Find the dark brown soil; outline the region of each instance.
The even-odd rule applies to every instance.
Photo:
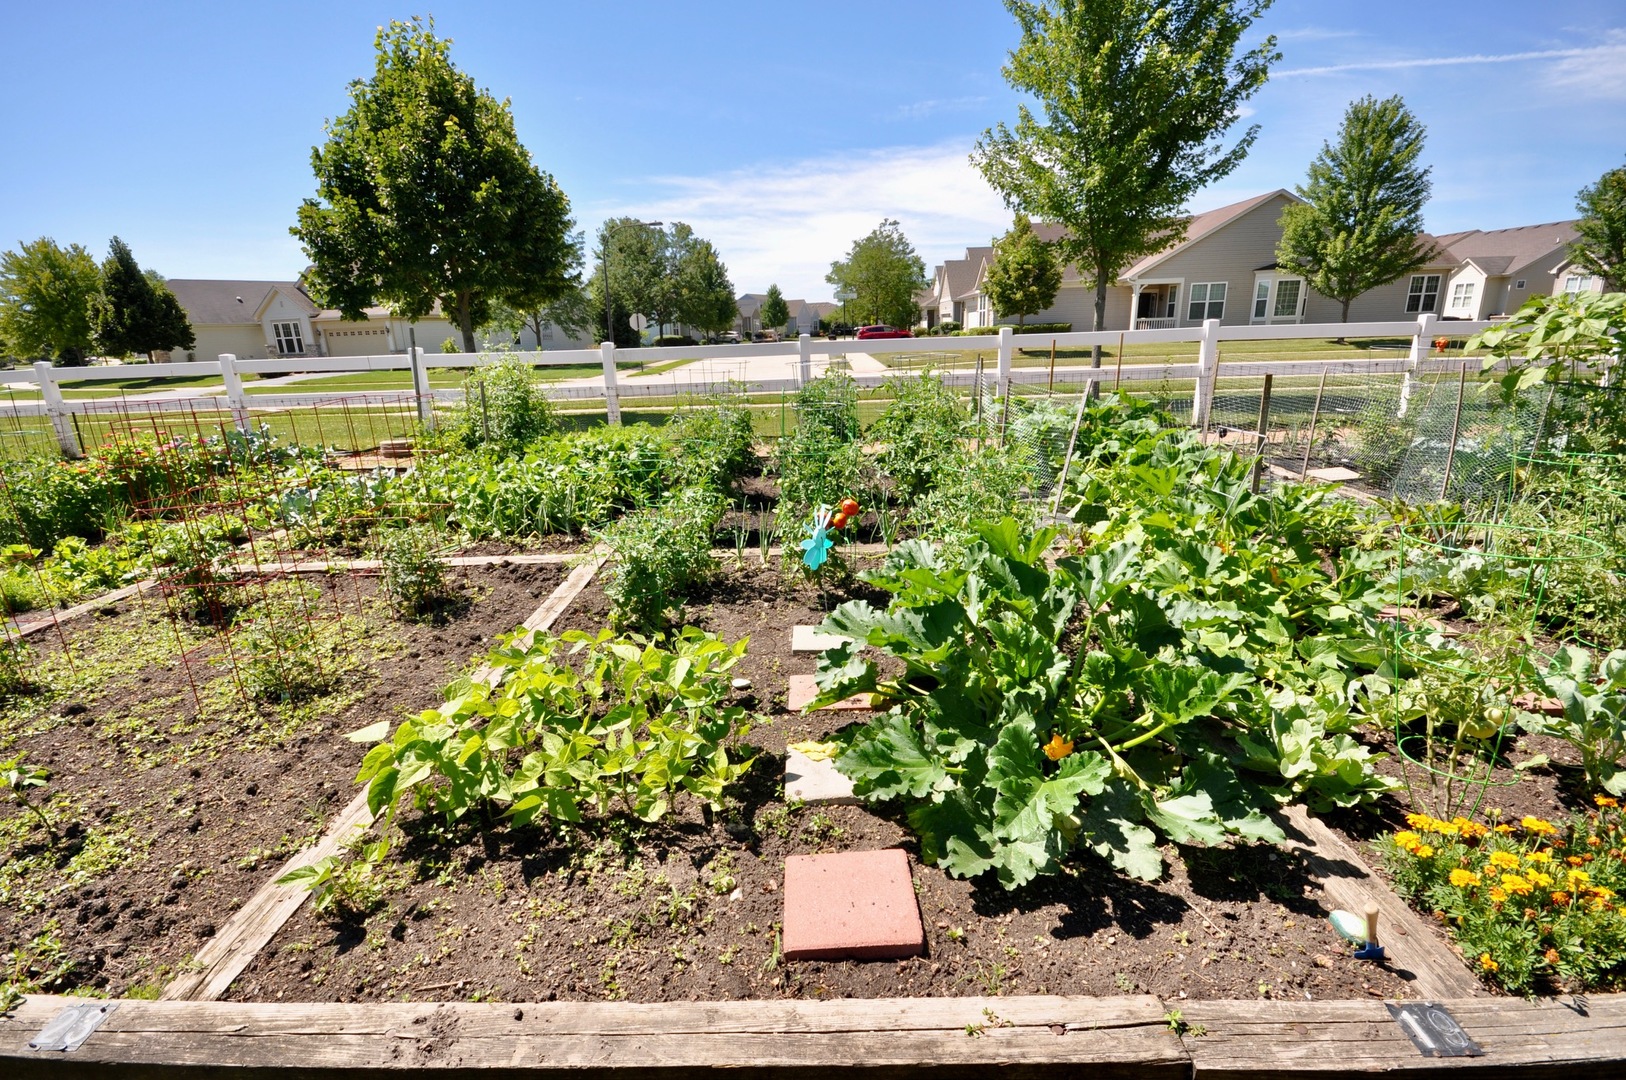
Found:
[[[39,673],[59,673],[55,686],[15,702],[1,714],[0,759],[19,753],[50,770],[47,811],[61,837],[53,851],[44,830],[17,808],[0,810],[0,844],[13,867],[32,866],[26,875],[0,873],[0,949],[21,949],[30,959],[22,973],[35,980],[67,964],[43,989],[150,995],[294,852],[321,834],[328,816],[351,799],[356,766],[366,749],[341,737],[380,718],[398,718],[439,704],[443,685],[534,610],[562,576],[558,566],[510,565],[453,569],[448,575],[465,602],[452,606],[442,624],[399,621],[376,596],[376,579],[354,574],[306,578],[322,588],[322,617],[340,628],[346,657],[339,690],[294,709],[246,701],[222,656],[219,636],[171,620],[163,600],[153,595],[62,626],[73,674],[63,664],[63,642],[38,641]],[[136,658],[121,664],[121,649]]]
[[[1169,876],[1155,885],[1127,879],[1093,858],[1076,860],[1065,873],[1010,894],[991,882],[973,884],[922,864],[911,833],[879,807],[788,807],[782,800],[783,745],[827,733],[839,715],[792,716],[782,708],[787,675],[814,671],[814,657],[789,653],[791,625],[818,621],[822,605],[817,589],[783,583],[776,568],[747,567],[689,604],[690,621],[729,638],[749,633],[753,642],[742,669],[770,722],[751,734],[763,752],[728,812],[709,825],[689,806],[654,827],[603,821],[564,836],[498,827],[447,830],[408,819],[399,873],[378,910],[366,917],[327,917],[303,908],[237,981],[229,995],[238,1000],[553,999],[705,1000],[789,996],[943,996],[1010,993],[1109,994],[1140,992],[1191,998],[1406,996],[1407,984],[1388,970],[1352,960],[1330,930],[1299,860],[1271,849],[1183,850],[1168,845]],[[776,952],[784,858],[791,854],[890,847],[908,850],[928,939],[927,956],[906,962],[781,962]],[[596,584],[584,592],[555,628],[598,629],[609,609]]]

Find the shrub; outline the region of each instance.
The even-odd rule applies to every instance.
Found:
[[[596,535],[611,551],[603,589],[612,604],[612,618],[616,625],[656,632],[667,626],[669,614],[679,611],[690,588],[708,578],[716,566],[711,554],[712,531],[724,507],[720,498],[709,489],[693,488],[676,493],[660,505],[632,512]]]
[[[422,615],[447,598],[446,563],[439,553],[439,535],[431,526],[413,525],[386,533],[381,544],[382,586],[384,592],[399,611],[410,616]]]
[[[552,406],[528,363],[517,357],[507,356],[492,364],[472,369],[463,384],[464,399],[453,422],[460,442],[466,448],[489,446],[503,454],[517,454],[531,444],[556,432],[558,427]]]
[[[440,351],[444,354],[456,354],[462,351],[460,343],[454,338],[449,337],[444,339],[440,346]]]
[[[689,347],[698,345],[697,340],[690,335],[666,335],[657,338],[654,343],[654,347]]]
[[[883,445],[876,462],[882,473],[892,478],[902,502],[912,504],[938,484],[944,466],[962,446],[969,419],[965,406],[939,377],[928,372],[913,378],[894,379],[891,384],[894,398],[868,432],[870,439]]]
[[[1001,329],[1008,327],[1016,334],[1055,334],[1070,333],[1073,325],[1069,322],[1052,322],[1048,323],[1033,323],[1020,326],[1013,324],[1002,324],[994,326],[970,327],[955,331],[958,336],[978,336],[997,335]]]
[[[943,457],[938,467],[938,482],[915,504],[908,520],[919,536],[937,541],[954,551],[974,537],[980,525],[1000,516],[1013,515],[1023,528],[1032,528],[1037,511],[1022,498],[1031,476],[1029,463],[1020,451],[987,445],[977,452],[961,446]]]
[[[760,469],[760,461],[755,450],[755,436],[750,409],[732,402],[720,401],[700,408],[688,409],[676,414],[665,430],[672,441],[686,479],[726,494],[742,479]]]
[[[1407,815],[1408,828],[1380,840],[1377,845],[1398,891],[1441,919],[1472,967],[1486,980],[1510,992],[1524,994],[1618,987],[1626,975],[1626,914],[1621,911],[1618,893],[1626,888],[1626,866],[1622,854],[1624,820],[1615,797],[1596,796],[1597,810],[1556,823],[1525,816],[1518,825],[1499,823],[1490,827],[1458,816],[1448,822],[1420,814]]]

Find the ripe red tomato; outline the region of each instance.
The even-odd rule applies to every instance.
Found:
[[[842,502],[839,507],[840,512],[849,518],[856,517],[860,511],[860,504],[854,499],[849,497]]]
[[[832,516],[830,523],[830,528],[836,530],[843,528],[847,523],[849,519],[845,513],[838,512]]]

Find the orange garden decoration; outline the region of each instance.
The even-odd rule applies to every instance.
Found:
[[[1481,824],[1458,816],[1447,822],[1421,814],[1407,815],[1408,828],[1378,842],[1397,889],[1442,921],[1475,968],[1488,980],[1512,992],[1527,994],[1612,987],[1626,984],[1626,920],[1618,893],[1626,890],[1623,820],[1617,799],[1599,795],[1596,810],[1559,823],[1528,816],[1515,823]]]

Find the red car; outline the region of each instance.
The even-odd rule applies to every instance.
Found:
[[[873,339],[888,339],[909,338],[913,336],[911,332],[907,330],[893,328],[886,325],[877,324],[859,327],[855,336],[860,340]]]

